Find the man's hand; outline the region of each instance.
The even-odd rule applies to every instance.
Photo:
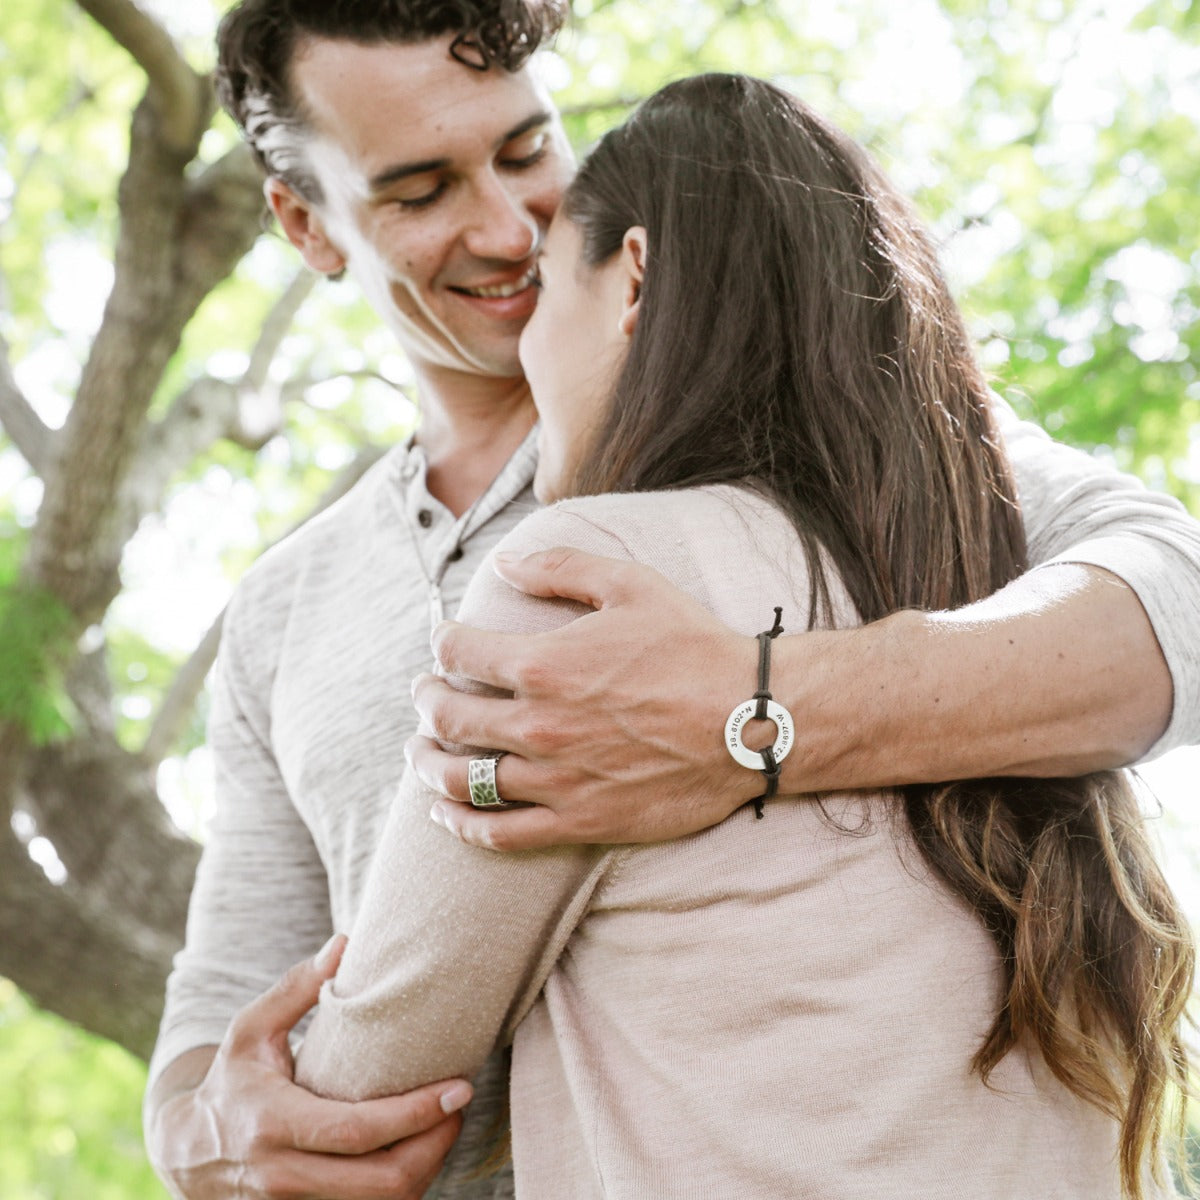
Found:
[[[348,1104],[320,1098],[295,1084],[288,1033],[317,1001],[321,984],[335,974],[346,940],[339,935],[314,958],[296,965],[272,988],[237,1014],[219,1048],[202,1048],[181,1056],[167,1068],[150,1096],[146,1138],[154,1166],[174,1196],[183,1200],[284,1197],[329,1200],[419,1200],[436,1176],[461,1127],[460,1109],[470,1100],[471,1088],[464,1080],[432,1084],[401,1096]]]
[[[465,840],[497,849],[528,848],[563,843],[645,842],[680,836],[715,824],[762,791],[763,777],[733,763],[723,744],[723,724],[735,704],[748,698],[756,687],[757,648],[752,638],[735,634],[649,567],[554,549],[524,558],[497,558],[497,569],[508,582],[531,594],[580,600],[598,610],[557,630],[529,637],[485,632],[454,623],[440,625],[434,635],[434,649],[444,669],[514,693],[513,700],[460,693],[442,678],[426,674],[414,682],[414,699],[425,726],[443,741],[482,745],[512,752],[497,763],[497,786],[504,797],[538,805],[484,815],[463,803],[439,801],[431,815]],[[458,802],[468,802],[467,759],[443,752],[432,738],[416,737],[408,744],[410,762],[427,785]],[[769,743],[775,727],[765,722],[745,739],[748,746]],[[770,624],[771,609],[764,604],[764,627]]]
[[[440,740],[510,751],[496,765],[500,796],[536,806],[488,813],[468,806],[467,759],[446,753],[428,736],[409,742],[409,760],[425,784],[449,798],[435,803],[430,816],[466,841],[504,851],[559,844],[647,842],[685,835],[720,821],[763,789],[762,775],[735,764],[724,747],[723,726],[733,707],[753,695],[758,651],[752,638],[736,635],[651,569],[562,549],[496,562],[510,584],[533,595],[573,598],[598,610],[549,633],[530,636],[491,633],[448,622],[435,631],[434,648],[446,671],[514,693],[510,699],[459,692],[443,679],[422,675],[413,686],[424,727]],[[772,646],[771,690],[796,721],[794,748],[782,765],[780,794],[814,793],[996,775],[1074,775],[1121,765],[1141,757],[1165,729],[1172,710],[1172,680],[1146,612],[1128,584],[1099,568],[1060,562],[1025,574],[992,596],[950,612],[901,611],[861,628],[804,632],[793,625]],[[743,742],[757,749],[775,737],[772,723],[751,721]],[[770,605],[764,602],[763,629],[770,623]]]

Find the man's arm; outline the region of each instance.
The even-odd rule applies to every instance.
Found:
[[[419,1200],[436,1176],[462,1125],[458,1113],[471,1097],[471,1087],[462,1080],[431,1085],[403,1095],[352,1105],[319,1098],[293,1083],[293,1063],[287,1037],[298,1020],[315,1004],[321,984],[335,973],[345,941],[337,937],[316,957],[295,965],[276,985],[237,1014],[221,1044],[187,1051],[162,1070],[146,1101],[146,1139],[153,1165],[174,1196],[186,1200],[312,1195],[349,1200]]]
[[[779,638],[773,650],[772,690],[797,719],[796,747],[784,764],[781,790],[821,791],[994,774],[1071,774],[1118,765],[1200,736],[1200,529],[1178,506],[1008,416],[1005,430],[1023,502],[1032,560],[1042,564],[991,598],[951,613],[902,612],[862,629]],[[565,635],[503,640],[451,623],[437,632],[436,649],[444,667],[516,693],[510,702],[453,695],[433,676],[417,681],[415,695],[426,726],[442,739],[473,738],[513,753],[505,762],[506,795],[542,806],[487,815],[448,801],[435,806],[434,817],[466,839],[504,850],[571,841],[641,841],[681,835],[713,824],[760,791],[760,777],[733,764],[720,737],[728,711],[753,693],[756,651],[643,568],[551,553],[499,566],[509,581],[536,594],[568,595],[600,609]],[[467,799],[465,764],[421,737],[412,743],[409,756],[425,783],[456,801]]]
[[[280,623],[258,595],[242,587],[227,616],[213,694],[208,740],[214,757],[218,806],[193,891],[186,944],[172,974],[145,1106],[146,1139],[151,1161],[173,1194],[182,1199],[316,1195],[335,1200],[397,1195],[413,1200],[422,1195],[458,1134],[461,1118],[446,1115],[465,1102],[470,1090],[437,1088],[368,1108],[332,1107],[293,1082],[288,1035],[314,1002],[321,982],[335,971],[341,942],[287,970],[330,936],[331,920],[327,877],[309,831],[296,811],[270,747],[266,692],[273,677],[264,627]]]

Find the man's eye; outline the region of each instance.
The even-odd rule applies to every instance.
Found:
[[[395,202],[401,207],[409,209],[419,209],[433,204],[439,199],[446,189],[446,181],[441,181],[431,189],[423,193],[411,196],[403,196],[397,197]]]
[[[520,168],[532,166],[543,158],[548,148],[548,134],[544,130],[534,135],[521,138],[506,148],[506,154],[501,160],[501,165],[510,168]]]

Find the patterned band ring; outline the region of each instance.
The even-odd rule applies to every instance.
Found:
[[[483,809],[493,809],[506,808],[510,805],[500,797],[496,781],[496,762],[506,752],[497,751],[473,758],[469,761],[468,778],[470,801],[473,807]]]

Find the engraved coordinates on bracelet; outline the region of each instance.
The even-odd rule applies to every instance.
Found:
[[[794,740],[794,727],[790,711],[774,701],[769,688],[770,672],[770,650],[772,641],[783,633],[781,606],[774,606],[774,625],[756,636],[759,649],[758,687],[753,697],[734,709],[727,720],[725,728],[726,746],[731,756],[739,765],[762,772],[765,782],[765,792],[751,800],[757,820],[764,816],[764,802],[777,794],[781,773],[780,764],[790,751]],[[752,718],[773,720],[777,730],[775,744],[758,751],[749,750],[741,741],[745,722]]]
[[[740,765],[757,771],[764,765],[761,751],[750,750],[742,743],[742,732],[746,722],[754,717],[759,702],[752,699],[740,705],[731,712],[725,727],[725,741],[730,754]],[[794,740],[794,727],[791,715],[785,707],[773,701],[766,701],[766,718],[774,722],[777,728],[776,740],[771,748],[776,762],[781,762],[791,750]]]

